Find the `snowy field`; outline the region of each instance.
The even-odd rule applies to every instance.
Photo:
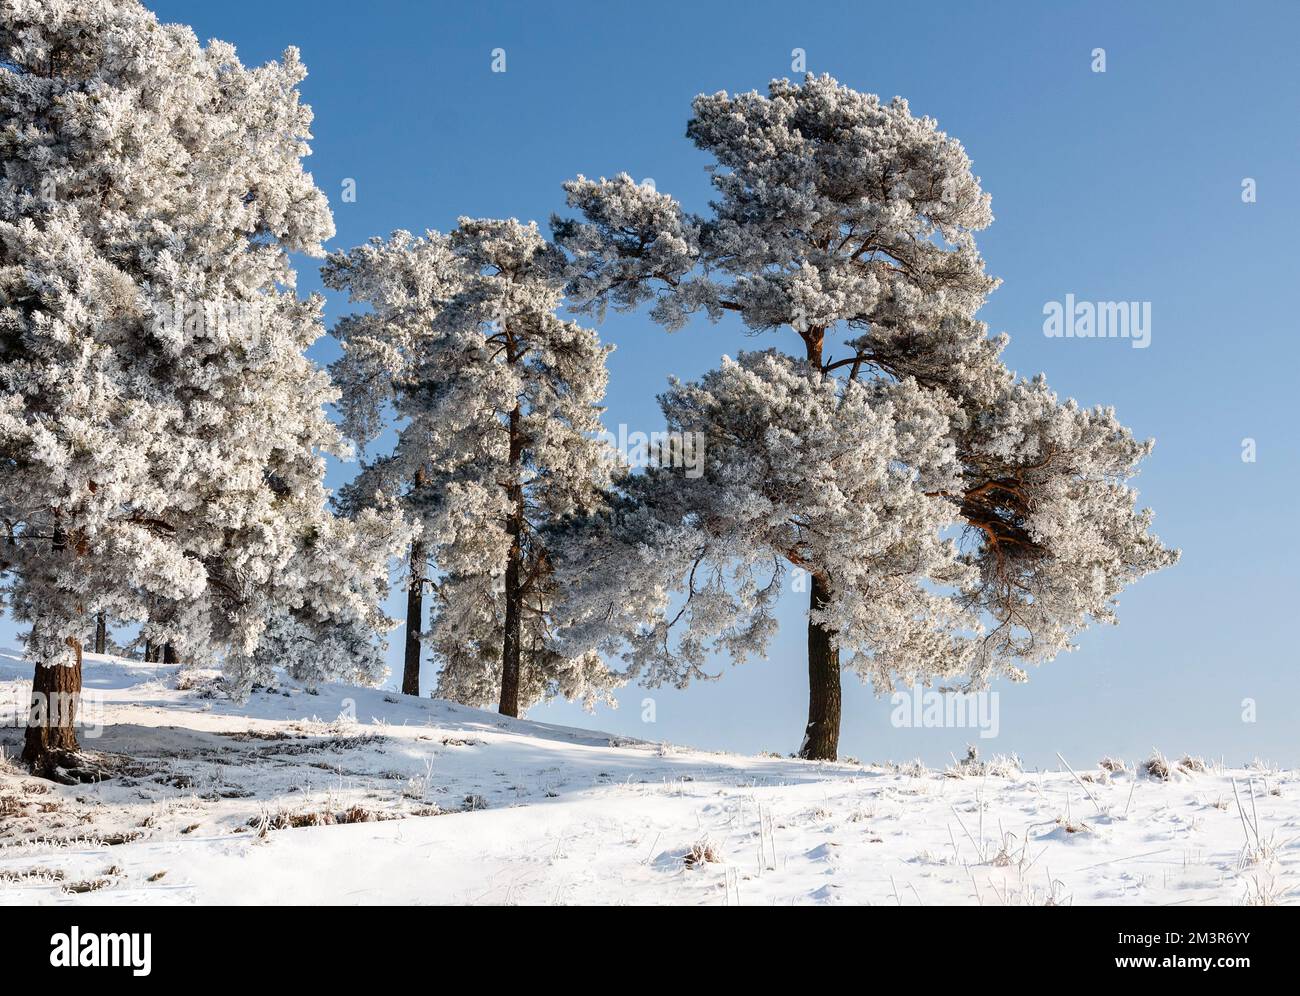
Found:
[[[84,683],[102,699],[103,736],[86,742],[115,774],[97,785],[63,786],[27,777],[15,762],[22,734],[15,722],[28,697],[29,666],[14,656],[0,656],[0,868],[0,904],[309,903],[600,904],[1280,904],[1300,902],[1300,774],[1259,765],[1231,769],[1170,758],[1167,779],[1147,772],[1140,757],[1111,772],[1090,759],[1069,757],[1070,771],[1022,771],[1006,763],[927,770],[919,765],[832,764],[720,754],[523,721],[432,700],[334,684],[312,693],[292,685],[260,690],[241,706],[214,692],[214,673],[179,676],[174,669],[88,656]]]

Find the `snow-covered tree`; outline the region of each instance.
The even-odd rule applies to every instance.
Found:
[[[553,694],[591,702],[606,696],[618,679],[591,649],[563,655],[553,647],[551,613],[557,596],[553,560],[566,518],[590,515],[602,504],[614,465],[598,438],[608,350],[588,328],[559,319],[565,260],[530,224],[462,218],[449,236],[431,232],[418,239],[404,232],[331,257],[324,271],[326,283],[371,308],[341,321],[335,330],[346,351],[334,370],[343,391],[345,423],[363,443],[378,431],[384,406],[390,403],[400,424],[393,453],[368,465],[347,493],[350,505],[362,505],[370,493],[403,494],[408,514],[423,527],[410,559],[412,588],[428,583],[437,597],[425,640],[440,664],[438,695],[477,706],[495,702],[507,716]],[[437,579],[425,579],[426,557],[436,565]],[[419,614],[410,614],[407,629],[418,628]]]
[[[281,614],[270,621],[245,671],[248,684],[272,684],[278,669],[282,669],[289,677],[311,688],[324,682],[337,681],[361,685],[374,685],[386,677],[388,670],[384,657],[385,645],[376,642],[374,630],[362,620],[353,620],[322,628],[311,616],[300,611]]]
[[[367,303],[370,310],[342,317],[331,330],[344,352],[330,370],[339,389],[343,431],[365,449],[381,433],[390,405],[409,425],[399,434],[393,452],[364,465],[361,473],[341,491],[339,505],[346,514],[355,516],[390,496],[397,497],[415,527],[407,554],[407,595],[402,692],[420,695],[420,672],[425,591],[430,583],[430,550],[425,528],[438,496],[429,481],[429,460],[440,429],[425,417],[425,386],[409,377],[423,352],[441,336],[434,325],[445,302],[459,289],[465,275],[463,264],[441,234],[422,239],[397,231],[386,242],[377,238],[350,251],[331,254],[321,271],[326,286],[350,292],[351,301]]]
[[[38,708],[79,693],[82,640],[99,612],[192,660],[224,660],[236,684],[245,683],[266,624],[286,614],[325,633],[337,626],[379,628],[387,558],[405,536],[399,520],[378,510],[345,522],[330,515],[322,482],[325,453],[347,450],[322,409],[333,397],[330,381],[303,354],[321,332],[321,300],[297,297],[289,252],[319,253],[334,229],[325,199],[302,167],[311,118],[296,89],[305,72],[294,49],[261,68],[244,68],[230,45],[217,41],[201,46],[187,26],[161,24],[135,0],[0,0],[0,465],[0,513],[8,536],[3,557],[10,611],[31,625],[26,647],[36,666],[33,712],[24,757],[37,769],[55,773],[78,747],[70,708]]]
[[[630,633],[629,672],[653,685],[704,677],[707,652],[723,652],[738,662],[764,650],[776,627],[771,611],[793,564],[798,586],[816,592],[810,641],[834,638],[834,648],[810,643],[810,655],[848,652],[847,664],[867,677],[883,672],[921,678],[962,672],[972,650],[966,634],[979,622],[939,592],[971,582],[975,574],[945,533],[955,521],[955,509],[944,495],[959,486],[961,471],[948,430],[953,405],[942,395],[919,388],[914,381],[854,380],[808,375],[805,362],[772,351],[744,354],[693,383],[677,383],[660,399],[672,438],[704,440],[702,474],[670,456],[624,485],[630,500],[622,518],[562,573],[570,587],[564,633],[575,641],[613,649],[609,636]],[[815,703],[838,721],[839,682],[812,686]],[[670,617],[674,583],[685,577],[685,603]]]
[[[753,335],[788,328],[801,343],[793,358],[747,357],[663,398],[669,423],[705,432],[707,473],[698,481],[660,470],[635,486],[637,502],[607,537],[630,536],[626,552],[641,573],[637,598],[605,611],[604,642],[632,634],[632,659],[644,657],[647,633],[684,676],[696,673],[705,635],[716,649],[761,649],[769,598],[747,573],[749,565],[775,556],[808,572],[810,707],[801,756],[833,759],[838,743],[841,659],[884,689],[898,676],[924,681],[964,674],[977,683],[996,673],[1023,676],[1016,660],[1050,660],[1089,619],[1111,620],[1115,596],[1126,583],[1177,558],[1146,532],[1151,515],[1134,511],[1135,493],[1124,484],[1148,449],[1105,413],[1059,404],[1040,382],[1017,382],[998,359],[1006,337],[991,338],[974,315],[997,282],[986,274],[973,235],[992,221],[989,202],[961,145],[898,99],[888,103],[811,74],[802,84],[777,79],[767,92],[698,96],[686,134],[709,155],[716,198],[707,217],[688,213],[670,196],[627,177],[567,182],[568,201],[581,217],[553,220],[556,241],[570,256],[570,295],[579,310],[630,309],[649,302],[654,320],[675,331],[700,311],[714,321],[735,312]],[[594,585],[626,571],[589,564],[570,614],[573,633],[590,642],[602,632],[591,607],[606,602]],[[688,604],[672,618],[689,622],[682,650],[668,649],[662,567],[682,569]],[[719,570],[698,584],[702,565],[741,565],[738,590],[729,594]],[[938,537],[953,519],[971,528],[961,556]],[[655,558],[642,552],[657,538],[671,554]],[[808,381],[802,400],[792,380],[796,371]]]

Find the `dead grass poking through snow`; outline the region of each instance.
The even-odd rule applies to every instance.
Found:
[[[948,778],[981,777],[992,777],[1009,778],[1021,774],[1023,769],[1020,759],[1014,754],[1009,755],[999,754],[993,755],[987,760],[980,760],[977,747],[968,744],[966,756],[947,768],[943,775]]]
[[[1161,752],[1157,750],[1142,765],[1143,770],[1151,777],[1159,780],[1166,781],[1170,778],[1173,772],[1173,768]]]
[[[260,816],[251,818],[246,825],[258,830],[260,836],[271,830],[296,829],[310,827],[318,827],[370,822],[399,818],[395,815],[380,813],[367,809],[359,805],[354,805],[346,810],[334,812],[328,810],[310,811],[297,811],[279,810],[274,813],[265,812]]]
[[[1168,780],[1177,774],[1203,774],[1209,771],[1209,767],[1202,758],[1185,754],[1175,763],[1170,761],[1158,750],[1154,750],[1151,756],[1143,763],[1142,768],[1150,777],[1164,781]]]
[[[694,842],[683,856],[683,864],[687,869],[697,868],[708,863],[721,863],[722,859],[717,847],[712,840],[706,837]]]

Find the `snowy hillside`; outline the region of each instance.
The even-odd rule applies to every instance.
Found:
[[[1023,772],[1010,765],[945,771],[715,754],[522,721],[431,700],[333,684],[313,694],[291,684],[257,692],[242,706],[213,693],[211,674],[178,678],[175,669],[89,656],[85,684],[103,699],[104,736],[82,742],[105,755],[115,777],[94,785],[62,786],[27,777],[15,762],[31,670],[24,661],[0,656],[0,745],[0,903],[815,903],[1041,905],[1049,903],[1286,903],[1300,900],[1300,774],[1266,769],[1172,768],[1166,780],[1140,770],[1104,771],[1088,758],[1067,758],[1075,771]]]

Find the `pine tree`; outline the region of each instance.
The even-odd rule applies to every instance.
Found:
[[[325,199],[302,168],[311,119],[295,88],[305,74],[294,48],[262,68],[244,68],[230,45],[215,40],[203,48],[186,26],[162,25],[135,0],[111,3],[0,1],[0,139],[4,160],[0,207],[0,500],[9,532],[4,568],[12,583],[9,609],[30,627],[26,649],[36,666],[34,702],[57,692],[70,707],[47,710],[30,723],[24,757],[34,769],[62,778],[77,774],[73,705],[79,692],[82,639],[100,612],[124,625],[142,625],[149,643],[169,645],[172,658],[224,661],[236,688],[244,686],[267,621],[293,612],[323,631],[338,625],[379,625],[387,556],[404,534],[398,521],[378,512],[348,523],[330,516],[322,483],[325,452],[347,452],[322,410],[332,396],[328,379],[303,354],[320,332],[321,300],[297,297],[289,252],[317,254],[334,229]]]
[[[346,354],[333,370],[342,388],[345,423],[360,442],[373,438],[389,401],[400,423],[394,452],[368,465],[346,497],[356,507],[370,494],[403,493],[406,511],[423,529],[410,557],[411,590],[421,581],[426,553],[436,565],[435,604],[425,639],[440,665],[438,695],[477,706],[495,702],[503,714],[514,716],[540,699],[560,694],[590,703],[607,695],[617,679],[591,649],[560,654],[551,638],[552,610],[557,597],[554,564],[565,518],[589,515],[602,501],[614,464],[597,438],[607,350],[590,330],[557,317],[564,279],[564,260],[530,224],[463,218],[449,236],[431,232],[419,240],[402,231],[328,260],[325,282],[372,309],[342,320],[336,330]],[[408,647],[419,619],[408,614]]]
[[[399,435],[392,454],[366,464],[359,476],[342,490],[339,505],[347,515],[356,515],[391,496],[399,501],[415,528],[407,553],[407,595],[402,693],[419,695],[425,593],[430,583],[429,547],[424,533],[432,496],[428,485],[430,444],[437,431],[437,424],[427,424],[421,413],[421,386],[409,377],[414,365],[435,336],[434,323],[444,302],[458,289],[463,267],[442,235],[432,234],[420,240],[405,232],[394,232],[387,242],[377,239],[349,251],[332,253],[321,270],[326,286],[350,292],[351,301],[369,303],[371,310],[340,318],[331,332],[343,348],[343,356],[331,366],[331,374],[338,387],[342,429],[365,451],[382,430],[388,405],[409,423]]]
[[[1051,660],[1090,619],[1110,620],[1121,587],[1177,558],[1148,533],[1150,513],[1137,511],[1127,481],[1151,445],[1136,442],[1110,412],[1060,404],[1041,381],[1017,382],[998,359],[1006,337],[991,338],[974,315],[997,282],[986,274],[973,235],[992,221],[989,202],[961,145],[898,99],[888,103],[811,74],[802,84],[777,79],[767,92],[698,96],[686,134],[709,156],[716,200],[708,217],[686,213],[672,197],[627,177],[567,182],[568,202],[582,217],[554,220],[555,239],[571,259],[569,292],[580,312],[651,305],[651,317],[673,331],[701,312],[714,321],[734,312],[753,335],[784,329],[800,342],[793,356],[751,355],[664,396],[669,424],[704,434],[707,469],[696,482],[667,466],[636,482],[621,527],[609,530],[610,549],[576,576],[571,634],[608,647],[622,634],[634,645],[629,657],[653,681],[698,677],[706,646],[745,655],[765,645],[771,596],[783,563],[808,572],[810,708],[800,755],[834,759],[838,743],[841,665],[850,666],[885,691],[899,677],[925,681],[965,674],[971,687],[999,674],[1023,678],[1021,663]],[[667,639],[667,570],[680,571],[688,603],[672,618],[688,627],[676,653]],[[597,585],[616,576],[639,593],[616,609]],[[949,520],[968,526],[964,551],[937,539]],[[765,560],[776,566],[762,585],[752,571]],[[722,581],[729,566],[739,572],[735,594]],[[662,544],[657,560],[639,552],[652,540]]]

